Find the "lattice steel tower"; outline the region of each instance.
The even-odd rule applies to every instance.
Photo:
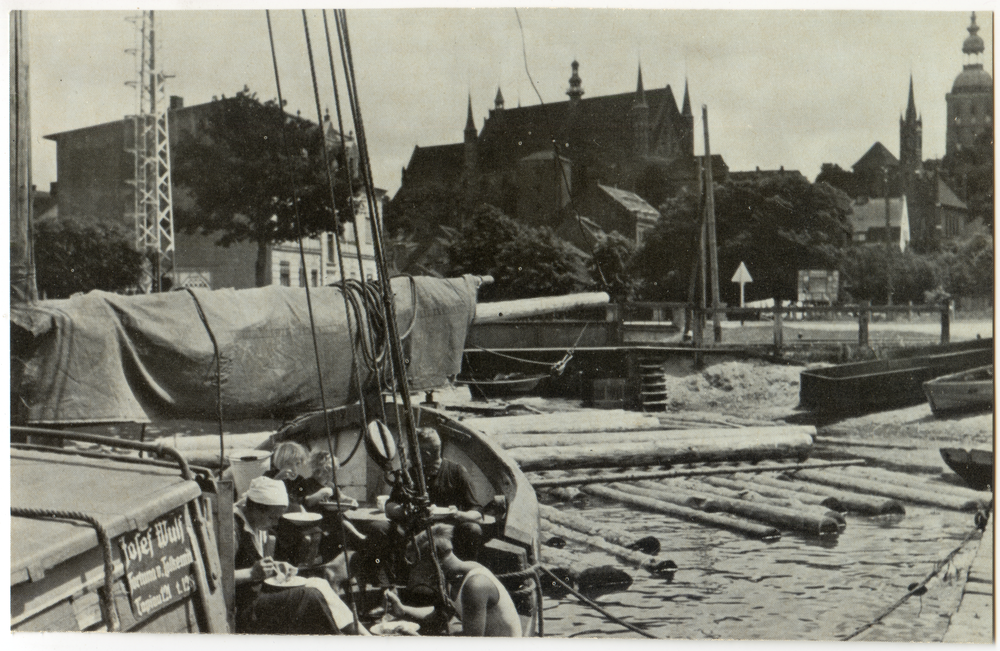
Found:
[[[138,58],[137,80],[125,82],[136,89],[138,112],[126,120],[125,149],[134,155],[134,178],[128,182],[134,187],[132,214],[134,219],[137,250],[148,254],[150,261],[139,289],[143,292],[160,291],[164,288],[162,282],[164,276],[173,280],[174,237],[167,109],[164,82],[169,77],[157,68],[154,11],[148,11],[129,19],[137,26],[139,47],[128,51]]]

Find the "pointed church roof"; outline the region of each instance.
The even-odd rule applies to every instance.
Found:
[[[950,188],[944,180],[938,177],[937,182],[937,202],[943,206],[967,210],[967,204],[960,200],[954,192]]]
[[[899,165],[899,160],[880,142],[876,142],[851,168],[856,172],[863,170],[878,169],[882,167],[895,167]]]
[[[638,107],[648,107],[646,100],[643,84],[641,67],[641,63],[638,68],[637,83],[635,106]]]
[[[685,78],[685,87],[683,99],[683,107],[681,111],[682,115],[687,116],[691,116],[692,112],[691,105],[688,88],[688,82]]]
[[[504,98],[502,94],[499,85],[497,88],[497,93],[495,99],[495,108],[503,108],[504,104]]]
[[[467,120],[466,125],[464,130],[466,133],[471,132],[475,134],[476,130],[471,104],[471,94],[469,94],[468,103],[468,107]]]

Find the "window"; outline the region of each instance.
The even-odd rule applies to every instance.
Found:
[[[282,286],[290,286],[290,266],[289,262],[285,261],[281,261],[279,268],[279,284]]]
[[[319,285],[318,276],[318,270],[313,269],[310,273],[311,275],[311,283],[313,287],[317,287]]]
[[[306,280],[305,273],[304,269],[300,265],[298,275],[299,287],[306,287]]]
[[[329,262],[335,259],[335,250],[334,233],[327,233],[327,258]]]

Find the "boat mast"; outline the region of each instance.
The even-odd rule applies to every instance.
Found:
[[[26,37],[27,19],[24,10],[16,10],[11,12],[10,25],[10,42],[11,46],[10,67],[10,107],[9,111],[10,129],[10,221],[11,255],[10,266],[11,304],[38,300],[32,235],[32,195],[31,175],[29,93],[28,85],[29,67]]]

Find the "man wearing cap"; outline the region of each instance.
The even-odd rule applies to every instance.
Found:
[[[234,506],[236,547],[234,564],[236,632],[268,634],[332,634],[355,632],[352,613],[324,579],[309,578],[303,586],[285,588],[273,593],[262,592],[262,584],[267,578],[278,577],[279,581],[296,573],[296,568],[286,563],[274,561],[271,557],[274,542],[269,533],[290,505],[284,482],[264,477],[257,477],[251,483],[244,497]],[[361,625],[357,633],[368,634]]]

